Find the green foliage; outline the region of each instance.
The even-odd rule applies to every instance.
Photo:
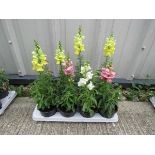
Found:
[[[60,100],[59,98],[60,101],[59,106],[64,109],[66,110],[64,111],[70,111],[74,112],[76,111],[77,101],[76,89],[74,81],[70,79],[68,79],[65,83],[65,87],[62,92],[61,97],[59,95]]]
[[[122,95],[122,97],[120,97],[121,99],[124,96],[126,99],[126,100],[133,101],[135,101],[148,102],[150,97],[155,96],[155,88],[150,86],[142,85],[136,85],[136,87],[133,86],[129,88],[126,88],[122,90],[122,94],[120,94],[120,96]],[[30,93],[31,85],[25,86],[22,85],[18,86],[10,85],[9,88],[9,90],[15,90],[17,92],[17,96],[20,97],[30,97]],[[57,99],[57,103],[59,103],[60,97],[62,93],[63,95],[63,91],[60,95],[60,92],[58,90],[58,86],[57,84],[57,97],[56,97]],[[79,86],[78,88],[77,85],[74,85],[76,92],[77,95],[78,93]],[[55,86],[57,82],[58,83],[60,82],[58,80],[55,80]],[[59,86],[63,86],[61,87],[66,88],[62,85],[59,85]],[[59,89],[62,90],[64,89]],[[98,97],[100,96],[95,96]]]
[[[18,96],[23,96],[25,94],[24,91],[24,86],[23,85],[19,85],[21,86],[17,87],[16,91]]]
[[[56,99],[55,88],[56,88],[54,79],[52,77],[52,73],[47,70],[43,71],[45,72],[41,72],[36,81],[33,82],[31,89],[31,94],[37,105],[40,110],[50,109],[50,107],[56,106],[55,97]]]
[[[81,67],[83,63],[84,60],[83,59],[82,55],[80,53],[77,58],[78,60],[78,62],[76,68],[76,72],[75,81],[79,81],[81,74],[80,73]]]
[[[56,102],[57,106],[63,108],[64,110],[70,112],[68,111],[73,111],[73,113],[76,109],[76,105],[77,97],[75,94],[76,94],[76,86],[73,78],[71,77],[66,76],[64,73],[62,64],[60,64],[59,74],[59,78],[57,78],[56,83],[56,88],[57,86],[56,93]],[[67,59],[69,59],[69,55],[68,54]]]
[[[82,107],[82,111],[86,113],[92,114],[94,110],[95,110],[97,106],[97,102],[95,96],[95,90],[91,90],[91,91],[86,87],[80,87],[79,92],[80,94],[79,95],[78,102],[81,107]]]
[[[9,81],[6,75],[4,70],[0,69],[0,93],[4,92],[2,91],[7,91],[8,90],[9,82]]]
[[[22,85],[18,86],[10,85],[9,88],[9,90],[14,91],[15,91],[17,92],[17,96],[20,97],[29,97],[30,95],[30,86],[32,85],[24,86]]]
[[[123,90],[123,95],[128,99],[126,100],[133,101],[139,101],[143,102],[146,101],[146,102],[148,101],[150,97],[155,96],[155,88],[150,86],[146,84],[139,84],[135,85],[137,84],[132,84],[132,87],[130,88],[126,88],[128,89]]]
[[[105,81],[99,80],[97,84],[97,91],[96,96],[98,104],[98,109],[99,109],[103,112],[105,112],[109,114],[109,116],[110,114],[111,116],[115,109],[116,108],[114,107],[118,105],[118,102],[120,98],[121,92],[121,88],[118,84],[114,84],[108,83]]]
[[[68,80],[63,71],[62,65],[60,63],[59,76],[56,80],[55,82],[56,86],[56,93],[55,91],[56,94],[55,101],[57,105],[57,107],[60,103],[60,98],[62,95],[66,85],[67,81]]]

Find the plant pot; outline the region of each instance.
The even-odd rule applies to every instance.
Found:
[[[88,118],[90,118],[94,116],[95,115],[95,111],[93,110],[92,109],[92,113],[84,112],[80,109],[80,111],[79,111],[82,116]]]
[[[112,118],[114,115],[118,110],[118,106],[116,105],[115,104],[115,108],[111,114],[108,113],[108,111],[102,111],[102,109],[99,109],[98,111],[101,116],[107,118]]]
[[[62,116],[67,117],[71,117],[75,115],[76,111],[75,112],[71,111],[66,111],[65,109],[59,108],[58,109],[58,110]]]
[[[77,112],[81,113],[80,112],[81,107],[78,103],[77,107],[76,111],[77,109]]]
[[[53,116],[57,111],[56,107],[51,107],[53,108],[47,109],[42,110],[38,109],[40,112],[42,116],[47,117]]]
[[[9,93],[8,91],[2,91],[4,92],[0,93],[0,99],[2,99],[6,97]]]

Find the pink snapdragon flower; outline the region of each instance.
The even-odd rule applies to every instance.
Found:
[[[101,80],[105,80],[110,83],[111,83],[113,78],[116,76],[116,71],[115,73],[112,69],[108,68],[102,68],[101,72],[100,77]]]
[[[64,71],[65,75],[70,76],[74,76],[75,74],[75,70],[73,64],[73,62],[69,60],[67,62],[66,60],[63,64],[64,68]]]

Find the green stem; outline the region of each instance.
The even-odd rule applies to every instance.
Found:
[[[109,57],[106,56],[105,65],[105,67],[108,67],[106,66],[110,64],[108,64],[109,60]]]
[[[81,56],[81,52],[79,55],[79,59],[80,69],[82,64]]]
[[[63,71],[62,64],[61,62],[60,64],[60,76],[61,76]]]
[[[108,57],[106,55],[106,66],[108,62]]]

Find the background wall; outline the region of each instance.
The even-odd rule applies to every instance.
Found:
[[[95,69],[99,67],[104,60],[103,50],[103,46],[105,42],[105,38],[111,33],[113,32],[116,37],[117,43],[116,47],[116,51],[113,57],[114,68],[117,73],[117,78],[131,79],[134,77],[138,79],[145,79],[148,74],[151,79],[155,79],[155,20],[115,20],[0,20],[0,67],[4,68],[8,74],[31,75],[36,73],[32,71],[31,62],[31,54],[34,48],[33,39],[39,41],[42,48],[46,53],[48,57],[49,66],[56,76],[57,72],[57,66],[55,65],[54,54],[55,49],[57,44],[59,40],[62,42],[65,49],[65,52],[70,54],[72,60],[75,62],[76,58],[74,54],[73,41],[74,36],[77,32],[78,26],[82,24],[83,33],[85,36],[85,42],[86,50],[83,54],[85,58],[91,62],[91,66]]]

